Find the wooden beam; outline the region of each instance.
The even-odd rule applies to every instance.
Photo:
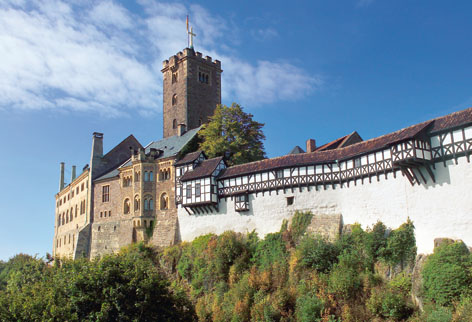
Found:
[[[428,173],[432,179],[433,182],[436,183],[434,174],[429,165],[427,164],[426,163],[425,167]]]

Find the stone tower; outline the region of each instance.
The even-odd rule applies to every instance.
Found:
[[[163,69],[161,70],[163,74],[163,138],[181,134],[178,128],[182,129],[183,124],[187,130],[195,128],[208,121],[208,119],[213,113],[216,106],[221,103],[221,62],[217,60],[213,61],[210,56],[202,57],[202,53],[196,52],[192,48],[187,48],[163,62]]]

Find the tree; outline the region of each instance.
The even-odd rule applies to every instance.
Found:
[[[231,158],[228,163],[232,165],[240,164],[260,160],[265,158],[265,154],[263,142],[265,136],[262,131],[264,124],[257,122],[252,119],[253,115],[244,112],[238,104],[234,103],[229,107],[224,105],[218,105],[215,110],[214,115],[210,117],[210,121],[200,132],[203,141],[200,145],[200,149],[204,151],[209,158],[225,155],[229,151]]]

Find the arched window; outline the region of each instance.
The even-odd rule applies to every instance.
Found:
[[[144,174],[144,181],[149,181],[149,175],[148,171],[145,171]]]
[[[139,197],[137,194],[134,199],[134,211],[138,211],[140,208],[140,202]]]
[[[153,172],[154,171],[150,171],[149,174],[149,181],[154,181]]]
[[[172,74],[172,84],[176,83],[178,79],[178,74],[179,73],[175,72],[173,73]]]
[[[176,119],[173,119],[173,129],[176,129],[177,127],[177,123]]]
[[[177,96],[175,93],[172,97],[172,106],[176,105],[177,103]]]
[[[129,199],[125,199],[124,201],[124,205],[123,210],[124,214],[129,214],[130,212],[130,201]]]
[[[61,217],[59,214],[58,219],[58,224],[57,222],[58,228],[61,224]]]
[[[70,220],[72,223],[73,219],[73,208],[71,208],[70,215]]]
[[[160,210],[167,210],[169,205],[168,204],[168,197],[166,193],[162,193],[160,199]]]
[[[65,219],[63,215],[62,216],[62,225],[66,224],[65,223]]]
[[[69,212],[67,209],[66,216],[66,223],[70,222],[69,221]]]
[[[152,198],[150,199],[149,200],[149,209],[152,210],[154,209],[154,203]]]
[[[149,210],[149,204],[148,199],[144,199],[144,210]]]

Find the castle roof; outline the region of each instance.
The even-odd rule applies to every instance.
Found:
[[[382,149],[398,142],[416,137],[426,132],[432,133],[460,126],[468,123],[472,123],[472,108],[457,112],[428,121],[417,124],[379,137],[349,145],[344,147],[322,151],[316,150],[310,153],[294,154],[248,163],[231,167],[224,170],[219,178],[226,178],[273,169],[295,166],[299,166],[319,163],[330,162],[351,158],[355,156],[364,154]]]
[[[192,163],[199,158],[199,156],[204,152],[199,150],[199,151],[192,152],[187,154],[181,159],[175,163],[175,166],[179,166],[187,164]]]
[[[334,149],[344,147],[352,144],[357,143],[362,141],[362,139],[356,131],[352,132],[352,133],[325,144],[315,149],[315,151],[321,151]]]
[[[163,151],[159,156],[159,158],[166,158],[176,156],[196,135],[200,128],[196,128],[188,131],[181,136],[174,136],[162,139],[162,140],[152,142],[145,147],[145,153],[149,153],[152,148]],[[109,179],[115,177],[119,175],[119,168],[129,166],[132,164],[131,158],[129,156],[130,153],[129,146],[125,146],[128,159],[123,161],[120,163],[115,165],[115,167],[106,173],[97,178],[96,180],[102,180]],[[121,144],[128,141],[124,140]],[[142,147],[141,145],[138,146]]]
[[[296,146],[288,153],[291,154],[296,154],[305,153],[305,152],[301,147],[297,145],[298,146]]]
[[[198,167],[191,171],[186,172],[180,179],[182,181],[187,181],[204,177],[210,176],[215,170],[223,158],[224,157],[218,157],[206,160],[205,160],[200,163]]]

